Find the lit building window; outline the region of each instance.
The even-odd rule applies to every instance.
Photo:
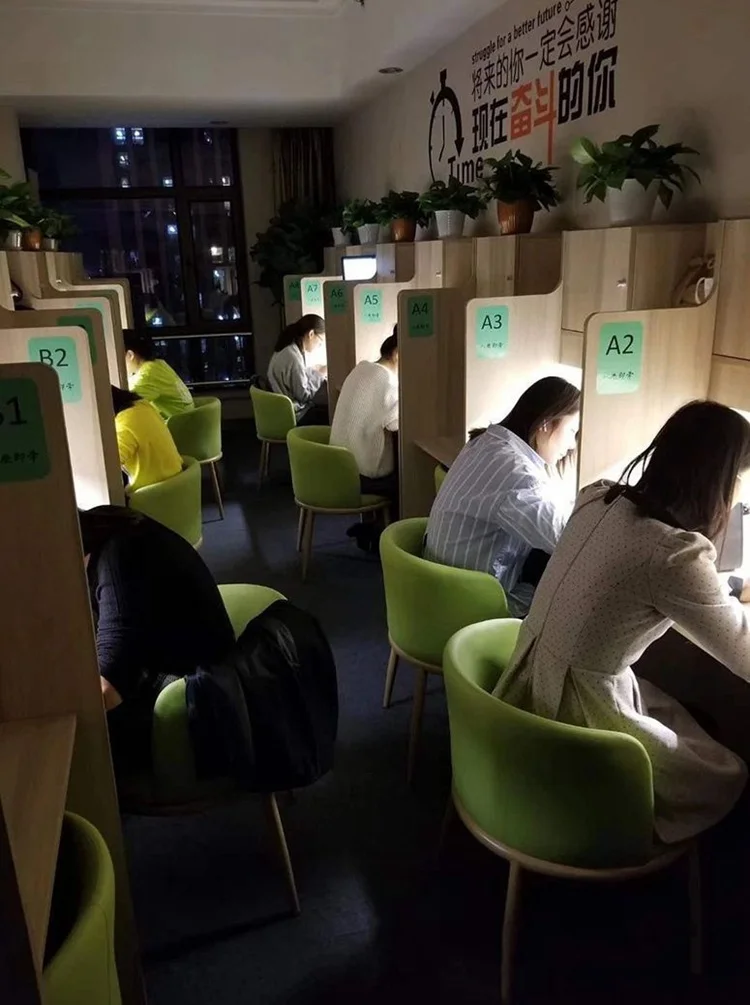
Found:
[[[127,141],[127,130],[123,127],[114,127],[113,132],[114,142],[119,145],[125,144]]]
[[[228,176],[222,176],[221,179],[221,184],[226,187],[231,185],[231,178]]]
[[[139,127],[132,127],[131,130],[131,138],[134,145],[144,145],[144,130]]]
[[[210,246],[210,253],[213,258],[221,258],[223,254],[223,248],[216,246]]]
[[[168,223],[166,226],[166,231],[168,236],[177,236],[178,232],[178,227],[176,223]]]
[[[130,186],[130,182],[129,178],[125,177],[121,177],[120,182],[120,187],[123,188],[129,188]]]
[[[162,183],[163,187],[173,187],[173,179],[170,177],[165,177],[162,179]]]
[[[119,166],[124,167],[128,167],[130,162],[129,158],[129,154],[125,152],[118,153],[118,162]]]
[[[150,321],[150,326],[163,326],[163,320],[161,316],[155,315]]]

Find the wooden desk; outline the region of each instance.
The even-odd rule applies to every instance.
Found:
[[[0,723],[0,797],[21,898],[24,908],[34,962],[39,974],[42,968],[63,815],[65,810],[76,723],[74,714]]]
[[[416,446],[429,456],[447,468],[451,466],[466,442],[457,437],[435,437],[424,437],[415,441]]]

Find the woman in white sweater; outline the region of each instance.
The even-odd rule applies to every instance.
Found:
[[[638,679],[631,668],[649,646],[675,624],[738,676],[750,681],[750,610],[744,589],[739,599],[718,576],[715,542],[722,537],[732,508],[739,497],[742,477],[750,468],[750,425],[735,411],[713,402],[692,402],[670,417],[649,447],[627,467],[621,484],[601,483],[584,488],[538,586],[509,667],[493,693],[502,700],[548,718],[577,725],[629,733],[642,741],[653,764],[656,833],[664,843],[688,839],[717,822],[731,809],[745,787],[746,769],[740,758],[710,737],[679,703],[649,683]],[[640,477],[630,486],[629,475]]]
[[[312,364],[308,358],[314,351],[322,347],[325,337],[325,322],[320,316],[309,313],[284,329],[277,340],[276,347],[268,368],[267,378],[273,392],[285,395],[293,401],[298,425],[327,425],[329,421],[328,410],[325,400],[326,365]]]

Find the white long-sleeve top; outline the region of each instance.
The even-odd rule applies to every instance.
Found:
[[[399,405],[398,382],[395,374],[377,362],[362,361],[346,377],[337,402],[331,430],[330,444],[350,449],[356,460],[360,474],[370,478],[385,477],[393,472],[395,460],[391,433],[398,431]]]
[[[525,615],[533,595],[533,586],[518,583],[524,564],[533,548],[552,554],[572,510],[572,501],[566,497],[561,480],[550,473],[544,461],[527,443],[503,426],[495,425],[464,447],[449,471],[433,505],[428,522],[425,557],[443,564],[494,574],[505,590],[512,613],[517,616]]]
[[[306,354],[293,343],[272,355],[266,376],[272,389],[276,393],[284,394],[292,400],[298,419],[310,407],[315,396],[326,379],[320,372],[307,365]]]

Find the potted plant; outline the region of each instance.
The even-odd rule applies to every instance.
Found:
[[[28,204],[28,185],[24,183],[16,183],[9,185],[0,183],[0,237],[5,248],[18,249],[22,247],[22,232],[29,226],[29,222],[23,212]],[[4,181],[10,180],[10,175],[0,168],[0,179]]]
[[[59,250],[61,242],[66,238],[73,236],[77,231],[71,217],[55,209],[44,209],[40,225],[43,237],[42,242],[42,248],[46,251],[55,251]]]
[[[352,199],[345,205],[343,213],[343,223],[345,228],[357,231],[360,244],[365,245],[378,243],[380,229],[377,203],[368,199]]]
[[[43,239],[42,226],[45,212],[42,207],[36,200],[30,192],[23,213],[29,225],[23,232],[22,239],[22,246],[25,251],[41,251]]]
[[[630,135],[623,134],[615,140],[603,143],[601,147],[584,137],[576,141],[571,151],[574,160],[581,165],[576,186],[584,191],[586,204],[596,198],[607,202],[611,223],[632,224],[650,220],[657,197],[669,209],[675,191],[683,191],[688,174],[700,182],[700,178],[694,169],[688,165],[677,162],[675,158],[685,155],[696,155],[697,151],[680,143],[663,146],[654,140],[660,125],[648,125]]]
[[[339,247],[349,246],[354,232],[351,228],[346,225],[344,218],[344,206],[336,208],[325,216],[326,226],[330,228],[334,244],[334,246]]]
[[[443,180],[434,181],[420,197],[420,205],[425,213],[434,213],[439,238],[461,238],[463,234],[466,218],[476,219],[486,203],[481,193],[474,187],[461,183],[457,177],[451,176],[446,184]]]
[[[416,235],[417,226],[426,226],[429,218],[427,212],[421,207],[419,193],[410,191],[399,192],[392,190],[381,200],[378,209],[379,220],[382,225],[391,226],[392,237],[394,242],[414,242]]]
[[[320,272],[323,265],[323,250],[328,240],[328,233],[319,210],[290,200],[279,207],[278,214],[270,220],[266,231],[256,234],[256,242],[250,249],[250,256],[259,269],[258,285],[272,291],[275,303],[282,304],[284,299],[284,276],[289,275],[308,275]]]
[[[534,161],[520,151],[509,150],[501,159],[486,158],[484,162],[483,187],[487,200],[494,198],[497,202],[497,212],[501,233],[505,235],[529,233],[532,228],[535,212],[541,208],[548,210],[560,202],[561,196],[554,184],[552,172],[557,168]]]

